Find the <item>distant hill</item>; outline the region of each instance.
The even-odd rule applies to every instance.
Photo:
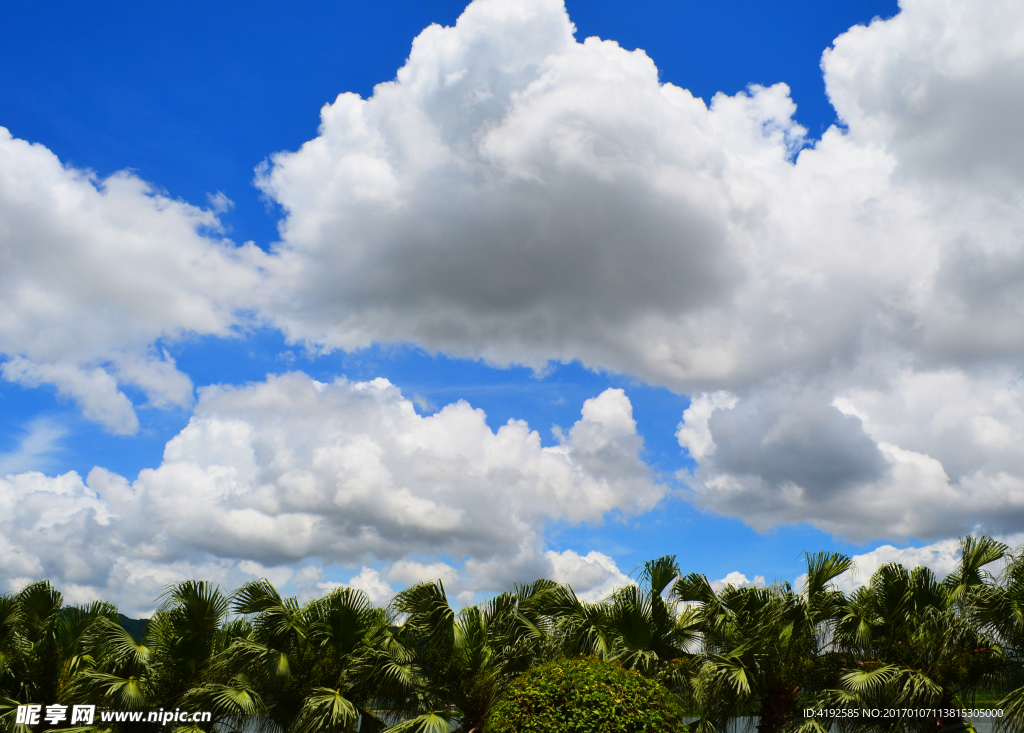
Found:
[[[119,623],[137,642],[141,642],[147,629],[149,621],[148,619],[133,619],[119,613],[118,618]]]

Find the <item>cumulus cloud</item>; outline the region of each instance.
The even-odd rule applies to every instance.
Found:
[[[84,481],[74,472],[53,478],[37,473],[16,474],[0,481],[0,566],[8,586],[19,579],[45,577],[118,600],[142,603],[155,596],[160,583],[202,570],[233,584],[257,577],[323,591],[322,563],[339,566],[383,563],[384,572],[367,566],[348,583],[382,600],[398,586],[440,578],[456,592],[502,590],[513,582],[547,576],[575,583],[583,593],[609,587],[623,578],[610,558],[600,554],[545,553],[542,528],[548,519],[597,523],[610,514],[632,514],[652,509],[666,493],[640,458],[642,447],[624,391],[611,388],[584,403],[579,420],[550,448],[524,422],[512,420],[494,432],[487,426],[484,412],[460,401],[430,416],[418,416],[411,402],[387,381],[319,383],[297,372],[241,387],[219,386],[202,389],[193,419],[166,447],[161,466],[141,471],[135,482],[98,467]]]
[[[958,0],[934,3],[923,0],[906,0],[900,3],[901,12],[892,19],[849,30],[824,55],[823,65],[832,103],[855,136],[882,142],[899,152],[900,165],[917,175],[942,176],[959,184],[1006,175],[1018,180],[1024,156],[1024,143],[1014,130],[1024,107],[1019,91],[1024,81],[1024,47],[1015,22],[1007,26],[1004,21],[1018,18],[1021,8],[1008,0],[988,0],[979,4]]]
[[[782,522],[804,521],[860,541],[886,536],[935,538],[972,532],[1011,533],[1024,526],[1024,470],[1017,447],[1024,438],[1024,414],[1021,409],[1024,388],[1018,376],[1007,369],[977,377],[951,368],[940,372],[904,371],[889,378],[886,386],[846,388],[827,405],[821,395],[804,388],[761,392],[714,410],[707,420],[714,448],[688,479],[696,501],[720,512],[742,516],[754,527],[762,530]],[[692,440],[680,430],[680,443],[687,448]]]
[[[578,42],[561,0],[476,0],[450,29],[432,25],[416,39],[406,65],[367,100],[347,93],[323,108],[319,135],[296,151],[276,154],[261,171],[258,185],[287,211],[271,266],[266,312],[290,338],[324,349],[357,347],[376,341],[410,341],[449,353],[543,366],[548,360],[575,358],[696,395],[678,436],[699,466],[691,481],[696,502],[761,527],[804,521],[848,537],[939,536],[979,528],[1005,532],[1021,526],[1023,468],[1004,446],[1016,441],[1024,281],[1024,209],[1013,206],[1024,190],[1024,147],[1016,127],[1024,101],[1024,47],[1012,21],[1023,11],[1012,3],[908,0],[896,17],[849,29],[822,56],[827,90],[842,122],[808,147],[784,83],[714,96],[709,105],[660,78],[646,54],[595,38]],[[971,422],[936,432],[936,418],[961,395],[990,395],[970,404]],[[958,395],[914,396],[922,384],[955,382]],[[916,398],[918,407],[911,420],[901,407]]]
[[[592,551],[582,556],[571,550],[561,552],[549,551],[545,553],[546,558],[551,564],[551,572],[545,576],[555,581],[569,585],[581,599],[592,602],[602,600],[616,590],[636,582],[621,572],[612,558],[600,552]]]
[[[238,563],[238,569],[244,573],[251,575],[256,579],[266,579],[276,585],[283,585],[289,582],[295,574],[291,568],[285,567],[273,567],[267,568],[256,562],[249,560],[244,560]]]
[[[156,343],[186,333],[227,335],[238,322],[238,309],[251,307],[251,294],[259,282],[260,251],[251,245],[237,248],[221,238],[216,214],[166,197],[130,173],[119,173],[102,180],[88,172],[66,167],[46,148],[13,138],[7,130],[0,127],[0,357],[0,376],[30,388],[46,383],[79,404],[84,414],[114,433],[134,433],[139,423],[124,386],[139,390],[153,406],[189,406],[193,399],[192,381]]]
[[[347,585],[357,589],[363,591],[372,602],[379,605],[385,605],[392,599],[395,594],[394,588],[380,576],[379,572],[369,567],[363,567],[357,575],[353,576]],[[326,589],[322,583],[317,585],[322,589]]]
[[[849,593],[858,587],[867,584],[875,572],[884,565],[897,562],[907,568],[928,567],[940,581],[955,569],[960,560],[959,539],[947,539],[918,547],[897,548],[891,545],[884,545],[868,552],[852,556],[853,564],[850,570],[836,578],[835,583],[840,590]],[[1018,549],[1024,541],[1024,532],[995,537],[1013,549]],[[996,562],[986,567],[987,571],[997,574],[1005,564],[1001,562]],[[806,587],[806,573],[797,580],[798,587]]]
[[[1024,301],[1024,145],[1017,129],[1024,103],[1023,9],[1007,0],[905,0],[898,15],[843,33],[821,59],[826,87],[842,123],[809,145],[784,82],[702,100],[660,79],[653,59],[604,39],[578,40],[561,0],[474,0],[453,27],[431,26],[416,38],[406,64],[366,100],[347,92],[322,109],[319,134],[297,150],[273,155],[258,173],[258,186],[286,212],[271,256],[229,246],[215,236],[220,198],[209,212],[159,196],[130,174],[99,181],[64,167],[44,148],[0,138],[0,242],[5,243],[0,319],[1,374],[24,385],[51,383],[114,431],[131,432],[137,423],[123,384],[139,387],[153,404],[188,404],[192,384],[154,344],[182,332],[227,334],[246,307],[314,350],[353,349],[376,342],[404,342],[502,364],[575,359],[695,395],[677,436],[698,466],[688,479],[694,502],[760,528],[801,521],[850,538],[947,536],[976,529],[1012,533],[1024,524],[1024,469],[1011,446],[1019,445]],[[587,522],[612,509],[638,510],[647,500],[623,503],[618,487],[649,481],[624,456],[638,440],[615,397],[603,398],[554,451],[532,450],[527,427],[512,424],[479,443],[474,459],[509,509],[484,531],[492,504],[465,489],[481,476],[455,473],[443,490],[419,492],[429,473],[462,461],[417,436],[428,461],[405,460],[374,419],[319,451],[300,441],[282,454],[255,417],[265,396],[257,387],[211,392],[162,465],[126,490],[173,508],[210,507],[194,528],[173,530],[211,553],[241,546],[259,563],[301,557],[315,541],[346,563],[393,546],[391,540],[477,559],[468,572],[491,578],[503,572],[482,547],[503,546],[514,568],[544,567],[529,502],[556,517]],[[469,407],[448,406],[436,425],[455,432],[479,422]],[[231,512],[219,513],[237,486],[255,486]],[[215,419],[206,407],[218,404],[233,418]],[[375,510],[367,486],[383,486]]]
[[[275,154],[258,184],[287,210],[271,278],[280,295],[266,307],[288,336],[326,348],[363,346],[376,340],[409,340],[452,353],[541,366],[551,358],[579,358],[627,372],[666,375],[648,362],[672,358],[649,353],[647,337],[679,328],[679,317],[723,299],[740,274],[729,240],[730,210],[740,205],[727,171],[737,169],[712,127],[705,104],[681,88],[659,84],[656,66],[642,51],[631,52],[596,38],[577,44],[566,11],[559,0],[485,0],[472,3],[451,29],[432,25],[415,40],[410,57],[395,81],[379,85],[368,101],[347,93],[323,108],[320,136],[295,152]],[[777,88],[757,98],[775,102],[785,95]]]
[[[710,585],[716,592],[722,590],[728,586],[739,588],[752,587],[766,587],[765,576],[757,575],[753,580],[749,580],[744,574],[737,571],[732,571],[721,579],[710,581]]]
[[[296,583],[301,595],[311,597],[341,587],[351,587],[363,590],[374,603],[383,604],[389,602],[400,587],[407,587],[417,583],[441,581],[451,604],[456,607],[469,605],[489,595],[535,579],[545,578],[569,585],[581,599],[591,602],[603,600],[619,588],[636,582],[621,572],[612,558],[594,550],[582,556],[574,550],[542,551],[532,534],[510,563],[507,558],[496,558],[485,562],[471,558],[457,567],[441,561],[427,562],[406,558],[379,569],[364,566],[346,582],[322,581],[323,567],[307,566],[296,574]]]

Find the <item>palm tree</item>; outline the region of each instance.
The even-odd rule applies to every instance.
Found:
[[[215,660],[241,630],[238,625],[224,624],[230,606],[228,598],[215,586],[205,581],[191,580],[170,586],[161,597],[163,604],[150,621],[143,641],[136,640],[110,616],[95,625],[91,638],[100,650],[98,663],[79,672],[68,689],[67,700],[117,710],[172,709],[182,706],[192,691],[212,682],[216,674]],[[136,731],[141,726],[159,729],[158,723],[136,723],[113,724]]]
[[[344,587],[301,606],[295,598],[283,598],[267,580],[245,584],[235,595],[234,610],[246,617],[250,632],[238,635],[217,662],[218,678],[192,692],[189,699],[196,705],[201,703],[227,717],[256,716],[257,728],[302,733],[309,731],[373,731],[385,728],[384,722],[370,709],[388,672],[384,663],[391,635],[390,622],[385,609],[375,608],[362,591]]]
[[[872,576],[869,585],[856,590],[837,628],[837,642],[859,658],[856,668],[842,676],[842,690],[834,692],[831,704],[867,708],[895,708],[936,709],[934,717],[872,722],[867,727],[890,729],[901,726],[921,730],[964,730],[966,723],[957,712],[972,699],[974,692],[994,678],[1003,665],[1003,655],[995,637],[975,623],[977,598],[989,581],[983,567],[1001,558],[1006,548],[986,538],[968,538],[961,543],[961,561],[956,571],[940,583],[928,568],[918,567],[910,571],[896,563],[885,565]]]
[[[834,579],[850,568],[850,559],[840,554],[807,555],[807,587],[805,593],[797,593],[786,583],[764,588],[726,586],[717,594],[703,575],[691,574],[679,579],[673,587],[673,597],[690,605],[695,617],[691,624],[699,632],[704,646],[692,669],[687,699],[699,716],[698,731],[720,730],[731,717],[756,714],[760,733],[773,733],[788,724],[796,725],[801,693],[822,683],[831,666],[828,654],[837,618],[844,605],[842,593],[832,586]]]
[[[9,730],[13,728],[13,721],[19,702],[26,702],[25,691],[22,687],[21,669],[25,646],[24,636],[19,632],[21,618],[18,606],[13,596],[0,596],[0,730]]]
[[[446,725],[457,724],[458,730],[470,733],[481,729],[488,714],[509,682],[518,674],[555,654],[551,638],[555,600],[562,587],[550,580],[539,580],[529,584],[518,585],[481,605],[466,607],[457,614],[451,609],[441,581],[416,585],[398,594],[392,604],[392,614],[405,620],[394,632],[393,645],[403,651],[405,663],[400,669],[392,663],[392,672],[385,676],[395,704],[394,712],[409,718],[394,730],[444,730]]]
[[[65,701],[77,675],[94,667],[101,654],[94,632],[101,622],[112,623],[117,617],[116,608],[112,604],[98,601],[85,606],[64,607],[63,596],[45,580],[29,585],[15,595],[0,597],[0,712],[0,727],[13,730],[14,713],[19,703],[51,704]]]
[[[638,583],[619,589],[603,602],[590,604],[580,600],[570,587],[560,587],[554,591],[552,611],[556,618],[554,633],[556,645],[563,657],[586,655],[610,661],[659,681],[671,689],[679,689],[686,686],[686,671],[692,656],[690,646],[696,641],[695,614],[685,609],[681,614],[676,601],[665,598],[664,591],[681,573],[674,554],[645,562]]]
[[[639,584],[627,586],[614,593],[608,601],[610,626],[614,631],[614,646],[610,659],[629,669],[635,669],[648,677],[662,679],[672,677],[671,670],[689,657],[688,646],[696,637],[693,614],[686,614],[680,619],[674,602],[663,598],[663,591],[681,574],[675,556],[669,555],[645,563]]]
[[[592,603],[580,600],[571,587],[566,585],[558,587],[553,594],[551,607],[555,621],[553,631],[553,641],[558,656],[568,658],[580,656],[593,656],[607,661],[615,653],[616,641],[616,633],[612,626],[608,603]]]
[[[481,729],[491,709],[514,677],[551,656],[552,601],[559,586],[551,580],[538,580],[531,584],[515,586],[512,591],[498,595],[480,606],[470,606],[460,612],[455,622],[454,651],[455,684],[452,703],[461,713],[461,730],[469,733]]]
[[[1008,562],[997,580],[987,573],[978,573],[967,599],[974,622],[993,635],[1003,649],[1005,665],[994,681],[996,686],[1003,688],[1007,693],[997,705],[1004,713],[997,725],[1003,730],[1024,731],[1024,552],[1009,553],[1006,546],[985,537],[976,539],[968,537],[964,542],[981,545],[973,554],[986,551],[996,559],[1008,558]]]

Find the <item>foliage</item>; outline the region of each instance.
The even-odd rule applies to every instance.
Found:
[[[840,688],[819,695],[819,703],[824,707],[872,709],[896,708],[937,710],[934,716],[909,718],[896,722],[883,720],[857,723],[857,730],[891,730],[896,726],[903,730],[957,730],[967,726],[957,711],[972,704],[975,693],[996,681],[1006,669],[1007,660],[998,641],[986,624],[977,622],[984,613],[982,599],[990,596],[993,579],[984,567],[1003,558],[1006,547],[988,538],[967,538],[961,542],[961,561],[957,569],[940,583],[928,568],[920,567],[909,570],[895,563],[881,567],[867,585],[856,590],[848,599],[835,631],[836,644],[856,659],[856,665],[843,674]]]
[[[511,684],[489,717],[485,729],[487,733],[665,733],[684,730],[683,711],[677,699],[659,683],[618,665],[591,657],[547,662],[523,674]]]
[[[117,611],[111,604],[97,602],[84,606],[64,606],[62,595],[45,580],[29,585],[13,596],[0,597],[0,730],[13,729],[17,703],[32,700],[58,700],[66,696],[76,680],[93,669],[103,656],[103,650],[94,633],[101,623],[113,623]]]
[[[93,664],[81,670],[65,693],[54,698],[33,698],[38,701],[90,704],[103,708],[122,710],[173,709],[181,706],[191,692],[214,682],[218,676],[218,656],[232,645],[240,631],[238,625],[224,624],[229,610],[229,599],[219,588],[205,581],[186,581],[168,587],[161,599],[163,603],[147,624],[143,640],[138,640],[117,622],[116,615],[105,617],[91,627],[89,638],[101,651]],[[163,727],[155,723],[113,723],[113,730],[159,730]]]
[[[247,584],[235,594],[233,609],[245,618],[246,630],[220,655],[217,680],[192,690],[184,701],[193,709],[213,709],[227,719],[258,715],[259,727],[275,730],[348,732],[358,729],[362,719],[366,728],[384,727],[367,708],[367,698],[382,687],[372,681],[384,643],[391,632],[386,611],[373,606],[363,592],[349,588],[339,588],[327,596],[301,605],[293,598],[283,598],[267,580]]]
[[[699,716],[694,727],[699,731],[720,730],[729,718],[741,715],[757,715],[759,732],[776,731],[796,719],[801,706],[800,693],[837,681],[838,674],[827,641],[833,637],[836,621],[844,606],[842,594],[831,586],[832,581],[850,568],[850,560],[840,554],[807,555],[806,593],[797,593],[786,583],[764,588],[728,586],[716,593],[704,575],[691,574],[678,579],[672,589],[673,597],[690,605],[689,626],[701,636],[702,650],[694,659],[685,692],[689,705]]]
[[[836,584],[853,566],[842,554],[808,554],[800,586],[716,587],[701,574],[683,574],[674,555],[646,562],[635,581],[596,603],[580,599],[571,587],[544,580],[517,586],[476,606],[453,608],[440,581],[417,584],[400,592],[387,607],[377,607],[359,590],[344,587],[305,603],[283,595],[266,580],[249,583],[229,595],[208,582],[191,580],[167,587],[151,620],[133,624],[105,602],[70,607],[46,580],[0,598],[0,731],[16,731],[15,712],[19,703],[95,704],[101,709],[211,711],[213,720],[178,730],[286,733],[478,733],[483,730],[555,730],[556,718],[578,730],[677,730],[679,710],[686,709],[694,733],[718,733],[736,716],[756,716],[759,733],[822,733],[831,728],[884,733],[967,730],[958,709],[994,705],[1004,710],[998,728],[1024,733],[1024,548],[1015,552],[989,537],[966,537],[957,569],[941,581],[927,568],[881,567],[864,586],[846,595]],[[919,708],[940,711],[930,716],[890,720],[803,718],[804,709]],[[108,723],[108,733],[165,729],[154,723]],[[535,729],[514,717],[533,712]],[[654,718],[636,719],[642,707]],[[640,706],[642,694],[655,702]]]
[[[406,617],[405,623],[394,634],[394,647],[403,649],[409,662],[408,686],[402,690],[404,699],[393,689],[388,698],[403,701],[391,708],[393,713],[423,723],[451,716],[449,711],[458,710],[456,728],[463,731],[479,730],[491,709],[511,680],[554,653],[553,627],[557,613],[556,602],[564,588],[548,580],[540,580],[531,584],[519,585],[479,606],[466,607],[456,614],[451,610],[441,582],[419,584],[398,594],[392,604],[393,612]]]
[[[554,615],[558,649],[567,656],[588,655],[616,662],[627,669],[634,669],[646,676],[658,679],[673,688],[684,684],[681,674],[689,655],[687,648],[696,638],[693,613],[679,613],[676,602],[664,598],[664,590],[681,574],[675,556],[668,555],[645,563],[639,583],[616,590],[605,602],[594,604],[580,601],[568,586],[554,590],[552,611]]]

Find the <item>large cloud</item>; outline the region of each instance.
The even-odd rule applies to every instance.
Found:
[[[452,28],[431,27],[417,38],[406,66],[367,101],[347,93],[323,108],[320,135],[295,152],[275,155],[258,182],[287,212],[270,279],[276,290],[266,309],[288,336],[326,349],[402,339],[454,353],[532,364],[571,357],[698,395],[679,436],[700,465],[690,481],[698,503],[758,526],[803,521],[850,537],[941,536],[977,528],[1010,532],[1024,525],[1024,467],[1012,450],[1021,440],[1019,356],[1024,348],[1024,206],[1024,146],[1017,125],[1024,107],[1024,8],[1008,2],[907,1],[896,18],[850,29],[822,57],[827,90],[844,124],[794,156],[804,139],[784,84],[715,97],[709,106],[660,79],[649,57],[594,38],[578,44],[561,0],[476,0]]]
[[[800,354],[799,362],[764,376],[760,384],[730,385],[733,394],[699,394],[680,428],[680,443],[702,459],[692,483],[697,501],[765,528],[779,522],[804,521],[848,537],[939,537],[971,531],[1012,532],[1024,528],[1024,464],[1017,449],[1024,437],[1021,371],[1024,264],[1022,213],[1015,205],[1024,186],[1024,151],[1016,127],[1024,101],[1024,41],[1001,12],[1020,17],[1021,7],[994,3],[910,1],[895,18],[852,29],[822,59],[828,91],[849,132],[829,131],[814,150],[804,151],[779,183],[782,196],[772,212],[780,242],[805,248],[799,260],[782,248],[774,272],[785,277],[791,267],[815,295],[804,293],[790,281],[762,301],[772,311],[793,314],[789,343],[777,343],[779,355]],[[809,359],[810,349],[820,349],[821,360]],[[785,334],[787,330],[769,327],[763,333]]]
[[[142,471],[135,482],[96,467],[84,482],[75,472],[52,478],[33,472],[0,479],[0,564],[5,582],[16,584],[44,576],[74,588],[79,597],[92,594],[143,605],[169,580],[204,571],[227,584],[258,574],[311,589],[321,580],[322,565],[388,564],[387,581],[403,584],[441,576],[456,593],[502,590],[513,582],[547,576],[573,583],[583,592],[625,581],[606,555],[544,552],[544,521],[601,522],[606,516],[651,510],[666,493],[640,458],[642,447],[626,394],[613,388],[585,402],[580,420],[552,447],[542,447],[540,435],[518,420],[491,431],[482,412],[461,401],[425,417],[387,381],[319,383],[297,372],[243,387],[205,387],[189,425],[167,444],[162,465]],[[378,571],[367,567],[353,580],[382,598],[388,594]]]
[[[142,392],[151,404],[189,406],[193,399],[192,382],[155,343],[185,333],[228,335],[258,283],[261,254],[253,245],[237,248],[219,238],[216,213],[167,198],[130,173],[118,173],[100,182],[90,173],[66,167],[46,148],[13,138],[6,129],[0,127],[0,354],[7,357],[0,366],[2,377],[29,387],[47,383],[79,403],[84,413],[115,433],[133,433],[139,425],[131,401],[120,388],[126,384]]]
[[[919,372],[908,370],[890,376],[883,387],[846,387],[828,404],[818,391],[793,388],[755,391],[742,399],[726,399],[722,393],[698,395],[685,414],[678,433],[681,445],[699,458],[698,469],[689,479],[696,501],[720,512],[741,516],[756,528],[765,529],[783,522],[806,521],[825,530],[861,541],[879,537],[941,537],[977,531],[1005,533],[1019,531],[1024,524],[1024,468],[1018,448],[1024,438],[1024,386],[1014,372],[973,376],[963,371]]]
[[[430,27],[416,39],[409,59],[395,81],[379,85],[369,101],[347,93],[323,109],[320,136],[293,153],[277,154],[258,181],[287,211],[272,277],[280,297],[267,308],[287,335],[321,346],[351,348],[379,340],[409,340],[452,353],[541,366],[551,358],[583,358],[591,363],[662,380],[684,374],[721,370],[713,343],[706,358],[677,358],[673,344],[688,315],[724,301],[742,274],[731,239],[734,220],[748,216],[765,195],[724,146],[704,103],[682,88],[659,84],[656,66],[642,51],[628,52],[612,42],[573,40],[573,28],[559,0],[483,0],[471,4],[453,28]],[[749,100],[754,116],[791,112],[781,87]],[[785,134],[797,129],[785,118],[779,124],[780,158],[785,156]]]
[[[48,271],[27,246],[11,247],[13,294],[0,330],[6,378],[56,384],[116,430],[132,430],[134,417],[115,380],[137,383],[157,402],[187,402],[191,385],[152,348],[155,339],[184,331],[226,333],[241,306],[252,307],[292,339],[323,350],[405,340],[453,354],[542,367],[549,359],[576,359],[696,395],[678,436],[699,465],[689,480],[695,502],[761,527],[803,521],[849,537],[938,537],[971,530],[1016,531],[1024,522],[1024,467],[1012,449],[1024,436],[1020,418],[1024,299],[1024,146],[1017,128],[1024,105],[1024,6],[998,0],[906,0],[897,16],[840,35],[821,62],[828,91],[842,122],[807,149],[785,84],[714,97],[708,105],[673,84],[661,84],[652,59],[599,38],[578,42],[561,0],[475,0],[452,28],[430,27],[416,39],[406,65],[367,100],[347,93],[323,108],[320,134],[296,151],[277,154],[260,171],[257,184],[287,212],[272,257],[233,248],[195,233],[216,223],[212,214],[149,194],[131,175],[96,183],[62,167],[44,150],[6,139],[2,147],[42,188],[26,205],[35,218],[15,244],[41,236],[47,256],[84,252],[100,286],[65,274],[71,305],[40,284]],[[432,548],[443,527],[482,515],[432,497],[384,492],[388,505],[372,518]],[[267,555],[296,553],[317,531],[297,509],[266,525],[242,523]],[[602,506],[600,492],[572,484],[585,498],[545,497],[554,515],[578,519]],[[155,275],[167,271],[157,311],[132,309]],[[230,452],[247,440],[234,426],[210,443]],[[203,467],[192,478],[217,494],[228,480]],[[318,457],[325,472],[351,468],[341,449]],[[373,461],[363,461],[363,482],[388,480]],[[67,314],[82,311],[101,325],[95,333]],[[20,202],[12,175],[0,199]],[[286,522],[294,522],[287,543],[272,537]],[[475,553],[471,532],[457,551]],[[269,489],[266,501],[290,506]],[[17,224],[23,208],[7,203]]]

